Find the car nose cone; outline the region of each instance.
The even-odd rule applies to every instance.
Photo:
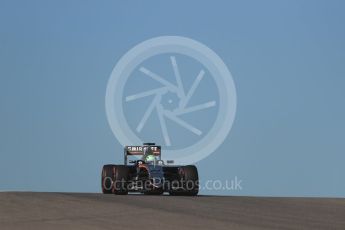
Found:
[[[160,178],[152,178],[152,180],[151,181],[153,186],[157,188],[163,187],[162,186],[162,179]]]

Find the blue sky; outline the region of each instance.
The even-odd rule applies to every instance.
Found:
[[[188,37],[204,43],[221,57],[232,73],[237,91],[237,109],[236,118],[231,131],[223,144],[211,156],[197,163],[202,181],[211,179],[230,180],[236,176],[244,182],[242,191],[202,191],[206,194],[285,196],[345,196],[344,140],[345,116],[344,100],[345,96],[345,40],[344,15],[345,5],[344,1],[204,1],[78,1],[18,1],[0,0],[0,190],[69,191],[100,192],[100,170],[103,164],[122,161],[122,146],[115,138],[107,122],[104,103],[106,86],[112,70],[119,59],[136,44],[153,37],[171,35]]]

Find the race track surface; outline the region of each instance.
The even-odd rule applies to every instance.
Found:
[[[19,192],[1,192],[0,197],[0,230],[20,229],[37,230],[71,229],[75,230],[80,229],[86,230],[91,229],[176,229],[273,229],[340,229],[345,230],[345,199],[301,198],[267,198],[245,197],[225,197],[209,196],[187,197],[156,196],[134,195],[122,196],[95,194],[67,193],[41,193]]]

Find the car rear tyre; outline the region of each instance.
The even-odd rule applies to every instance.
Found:
[[[182,184],[182,188],[181,190],[171,191],[168,193],[171,195],[176,195],[191,196],[195,196],[198,194],[199,190],[199,183],[198,172],[196,166],[192,165],[187,165],[189,166],[183,166],[179,168],[179,176],[181,180]]]
[[[128,184],[129,170],[127,166],[123,165],[116,165],[115,168],[115,176],[113,186],[113,193],[117,195],[127,195],[128,193]]]
[[[103,194],[109,194],[124,195],[128,194],[128,190],[127,186],[129,171],[127,167],[123,165],[104,165],[102,171],[102,178],[101,182],[102,190]]]
[[[111,194],[113,193],[112,190],[114,178],[113,167],[114,169],[115,165],[104,165],[102,169],[101,179],[101,183],[102,193],[105,194]]]

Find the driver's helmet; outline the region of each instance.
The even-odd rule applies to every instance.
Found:
[[[144,159],[147,161],[155,161],[155,156],[153,155],[149,155]]]

